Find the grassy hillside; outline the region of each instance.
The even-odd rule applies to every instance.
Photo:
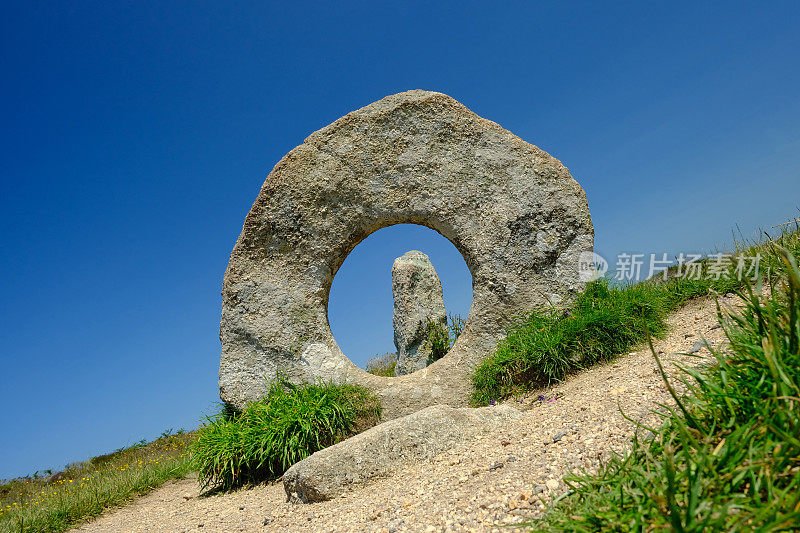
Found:
[[[0,533],[23,532],[54,532],[63,531],[90,517],[96,516],[109,507],[119,505],[162,484],[171,479],[182,478],[192,470],[189,452],[190,443],[196,438],[194,434],[181,432],[174,434],[166,431],[161,437],[150,443],[141,442],[124,449],[68,466],[65,470],[54,475],[42,476],[35,475],[27,478],[13,480],[0,486]]]
[[[683,371],[688,394],[680,398],[661,372],[678,407],[662,412],[663,425],[653,431],[643,427],[629,454],[614,457],[595,475],[579,475],[566,479],[572,490],[537,526],[537,530],[578,532],[599,531],[797,531],[800,524],[800,325],[800,272],[795,257],[787,249],[774,249],[782,264],[769,298],[760,295],[759,285],[747,285],[737,292],[747,307],[739,315],[719,316],[731,345],[729,351],[712,350],[717,364],[703,369]]]

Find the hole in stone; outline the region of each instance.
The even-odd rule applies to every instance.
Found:
[[[400,363],[401,373],[410,373],[416,367],[424,366],[448,350],[442,332],[448,332],[451,343],[453,336],[450,326],[466,322],[472,301],[472,277],[462,255],[450,241],[432,229],[414,224],[399,224],[381,229],[371,234],[354,248],[334,277],[328,301],[328,318],[332,333],[343,353],[357,366],[365,370],[371,358],[397,353],[393,321],[394,307],[392,268],[396,259],[411,251],[419,251],[427,255],[441,283],[447,327],[444,331],[434,324],[441,324],[436,306],[429,303],[431,296],[428,282],[420,279],[420,258],[415,254],[406,257],[405,268],[396,275],[402,282],[397,291],[405,294],[402,315],[433,316],[434,320],[427,323],[424,346],[420,346],[414,316],[403,322],[400,344],[407,347],[405,361]],[[416,306],[409,306],[409,301],[418,302]]]

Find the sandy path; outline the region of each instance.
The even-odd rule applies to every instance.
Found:
[[[591,368],[548,390],[538,391],[512,403],[526,410],[527,416],[508,424],[503,430],[472,441],[422,464],[408,467],[391,476],[327,502],[303,505],[288,504],[280,482],[208,497],[199,496],[196,479],[186,479],[166,485],[124,507],[110,512],[74,531],[89,532],[137,532],[394,531],[500,531],[499,526],[528,520],[540,514],[551,497],[566,490],[561,478],[571,469],[594,469],[607,453],[627,448],[634,426],[622,417],[620,408],[633,419],[654,422],[651,412],[660,403],[671,403],[649,350],[641,350],[622,356],[613,363]],[[716,324],[714,300],[706,298],[694,301],[669,318],[670,335],[655,345],[670,373],[674,375],[674,361],[687,366],[700,364],[706,359],[675,354],[689,349],[703,337],[716,346],[725,339],[723,332]],[[549,399],[558,396],[552,401],[538,401],[539,393]],[[709,355],[705,348],[697,355]]]

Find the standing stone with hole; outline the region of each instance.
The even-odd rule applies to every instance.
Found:
[[[426,367],[431,363],[432,348],[428,342],[429,325],[447,328],[447,320],[441,282],[428,256],[421,251],[411,250],[395,260],[392,267],[392,284],[394,308],[393,312],[394,342],[397,349],[398,358],[395,370],[397,376],[409,374]]]
[[[392,95],[349,114],[313,134],[276,164],[261,188],[231,254],[222,289],[220,398],[238,410],[267,393],[267,381],[279,373],[293,382],[322,380],[363,385],[381,397],[384,419],[396,418],[435,404],[463,406],[469,403],[472,370],[494,350],[512,319],[539,307],[566,301],[585,286],[579,275],[579,257],[593,248],[593,227],[585,193],[560,161],[442,93],[414,90]],[[341,350],[331,331],[327,313],[329,295],[334,276],[354,247],[374,231],[405,222],[432,228],[456,245],[473,277],[473,301],[460,338],[444,357],[423,369],[396,377],[375,376],[354,365]]]

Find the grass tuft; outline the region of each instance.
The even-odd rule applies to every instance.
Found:
[[[377,376],[386,377],[395,377],[395,371],[397,362],[394,361],[384,366],[378,366],[368,369],[367,372]]]
[[[377,423],[380,416],[380,403],[376,397],[361,387],[351,385],[319,384],[288,385],[276,380],[270,384],[267,396],[261,401],[252,403],[240,413],[224,413],[210,418],[200,430],[193,447],[195,462],[202,488],[228,490],[241,485],[256,483],[279,476],[292,465],[317,451]]]
[[[451,347],[449,333],[447,327],[437,322],[429,321],[426,326],[425,333],[425,339],[423,346],[430,350],[427,363],[429,365],[445,356]]]
[[[567,374],[611,358],[644,341],[651,335],[658,337],[665,332],[665,317],[672,311],[690,299],[707,293],[711,283],[700,280],[674,278],[662,284],[648,283],[617,287],[604,278],[591,282],[569,307],[561,309],[544,309],[530,314],[526,319],[509,330],[505,339],[500,341],[494,355],[478,366],[473,375],[473,405],[485,405],[494,400],[538,386],[563,379]]]
[[[428,364],[429,365],[445,356],[455,343],[462,331],[465,325],[465,321],[459,314],[449,314],[447,320],[447,324],[443,325],[432,321],[427,322],[425,334],[426,339],[424,345],[430,349]]]
[[[377,354],[368,360],[366,366],[366,371],[374,375],[385,377],[395,377],[395,369],[398,357],[397,352],[387,352],[381,355]]]

